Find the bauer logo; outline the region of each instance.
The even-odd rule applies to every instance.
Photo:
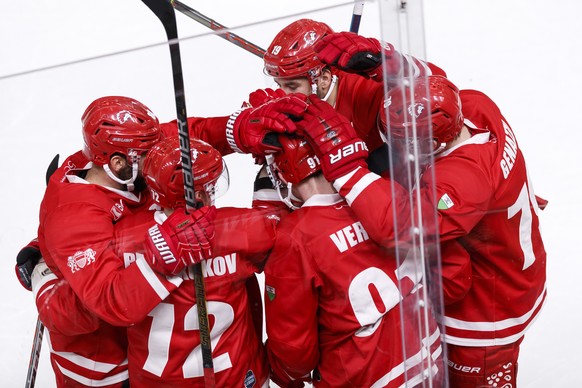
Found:
[[[73,256],[69,256],[67,264],[70,268],[72,273],[74,273],[94,262],[95,260],[96,251],[90,248],[83,251],[77,251]]]

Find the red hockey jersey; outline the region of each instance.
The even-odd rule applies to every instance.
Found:
[[[438,356],[441,352],[439,334],[434,317],[430,311],[417,307],[421,286],[422,274],[412,256],[403,258],[399,267],[394,253],[383,249],[373,242],[345,201],[336,195],[314,195],[299,209],[284,218],[278,227],[276,244],[265,267],[265,296],[268,356],[275,380],[283,383],[302,378],[314,370],[313,385],[323,387],[354,386],[365,387],[378,386],[399,387],[406,381],[411,384],[421,382],[425,375],[435,375],[443,367]]]
[[[269,371],[261,338],[255,330],[246,284],[248,280],[261,270],[265,259],[275,240],[275,226],[278,220],[277,212],[259,209],[219,208],[215,223],[216,236],[213,245],[214,257],[203,262],[203,269],[216,385],[223,387],[267,387]],[[203,367],[194,284],[193,280],[186,280],[182,285],[149,313],[146,319],[128,329],[129,347],[128,353],[131,387],[177,387],[204,386]],[[157,213],[158,221],[162,222],[165,217]]]
[[[51,351],[51,357],[57,380],[70,379],[86,385],[111,385],[127,379],[126,338],[125,329],[111,326],[126,326],[142,320],[148,312],[183,281],[179,277],[167,278],[157,275],[144,260],[137,260],[126,268],[123,262],[114,250],[115,224],[124,218],[143,212],[150,213],[150,202],[127,192],[110,189],[87,182],[73,172],[87,160],[77,154],[67,160],[51,178],[41,205],[38,239],[43,257],[57,278],[65,280],[84,307],[101,319],[98,330],[89,332],[92,322],[89,318],[69,321],[69,328],[50,332],[50,328],[65,322],[52,321],[43,315],[51,312],[46,301],[38,298],[49,298],[54,290],[37,294],[37,303],[42,319],[48,322]],[[71,300],[69,309],[79,303]],[[55,307],[60,305],[67,309],[67,304],[54,303]],[[64,315],[70,316],[68,308]]]
[[[457,239],[471,255],[472,285],[464,299],[446,307],[443,322],[446,328],[445,340],[449,343],[466,346],[492,346],[513,343],[521,337],[540,311],[546,296],[546,254],[540,232],[537,203],[523,156],[512,130],[494,102],[481,92],[463,89],[460,93],[466,123],[471,129],[473,137],[436,157],[432,170],[422,176],[420,184],[420,204],[426,213],[437,211],[438,228],[442,241]],[[389,246],[395,237],[393,224],[394,216],[402,222],[401,229],[405,228],[409,207],[406,191],[394,184],[394,197],[389,182],[362,169],[336,181],[334,185],[348,201],[374,240]]]

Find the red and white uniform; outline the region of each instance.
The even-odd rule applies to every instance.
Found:
[[[512,130],[494,102],[481,92],[463,89],[460,93],[463,113],[472,134],[471,138],[439,155],[435,160],[432,172],[423,174],[420,184],[420,204],[429,215],[437,209],[438,229],[442,241],[457,239],[470,254],[472,266],[472,286],[464,298],[446,308],[443,320],[446,332],[445,341],[451,344],[474,347],[506,345],[519,341],[542,308],[546,295],[546,254],[540,232],[537,203],[522,153]],[[391,194],[390,182],[362,168],[335,181],[334,186],[346,199],[374,240],[388,246],[395,236],[392,224],[394,215],[406,226],[409,211],[406,192],[395,184],[396,197]]]
[[[338,75],[338,91],[335,105],[335,109],[349,120],[352,124],[357,134],[367,145],[371,153],[381,146],[384,142],[380,135],[377,123],[379,111],[381,107],[385,93],[383,82],[378,82],[364,77],[358,74],[348,73],[337,70],[334,73]],[[438,75],[447,76],[443,70],[432,64],[423,62],[411,57],[405,56],[405,62],[412,61],[415,77],[422,77],[430,75]]]
[[[400,387],[405,383],[404,365],[406,361],[408,384],[421,383],[425,372],[433,376],[442,371],[439,331],[432,313],[424,308],[418,309],[418,299],[422,293],[421,281],[422,275],[412,257],[401,258],[401,266],[397,265],[394,253],[380,247],[372,241],[346,202],[338,194],[328,195],[316,195],[307,200],[302,207],[284,218],[278,227],[276,244],[265,266],[265,297],[267,332],[267,350],[274,381],[283,384],[303,378],[314,369],[313,385],[324,387],[353,386],[368,387],[377,386]],[[407,340],[403,349],[402,338]]]
[[[261,338],[256,331],[246,285],[248,280],[261,271],[265,259],[275,240],[275,226],[278,220],[276,213],[260,209],[220,208],[215,221],[215,239],[213,245],[214,257],[203,262],[203,270],[216,385],[222,387],[268,387],[269,370]],[[204,386],[202,358],[194,284],[193,280],[185,280],[181,286],[151,311],[144,320],[128,329],[129,347],[128,351],[131,387],[177,387]],[[165,217],[160,213],[156,213],[157,222],[162,222]]]
[[[65,161],[58,171],[51,177],[40,209],[39,243],[42,254],[47,264],[58,278],[66,281],[85,308],[102,320],[97,330],[79,335],[65,335],[90,328],[90,321],[82,323],[71,319],[70,330],[49,331],[51,357],[58,384],[62,385],[71,381],[90,386],[107,386],[117,384],[127,379],[126,338],[125,329],[111,326],[127,326],[142,320],[147,313],[183,281],[179,278],[165,278],[154,273],[145,260],[139,258],[126,268],[123,259],[116,254],[114,241],[116,224],[125,218],[142,212],[151,213],[149,201],[126,192],[88,183],[73,172],[87,161],[77,154]],[[49,298],[53,290],[43,289],[36,293],[37,298]],[[37,305],[45,305],[43,301],[37,299]],[[71,316],[69,310],[65,310],[64,315]],[[79,303],[71,301],[71,307]],[[55,302],[55,306],[67,306]],[[50,328],[55,321],[46,325]]]

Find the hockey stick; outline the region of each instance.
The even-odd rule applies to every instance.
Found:
[[[25,386],[25,388],[33,388],[35,385],[36,376],[38,367],[44,332],[44,326],[39,317],[37,317],[36,326],[33,341],[30,357]],[[59,155],[57,153],[48,166],[45,176],[47,186],[50,178],[58,167]]]
[[[39,317],[37,320],[31,352],[29,364],[25,386],[25,388],[33,388],[35,385],[36,376],[39,362],[42,343],[44,331],[44,326]]]
[[[178,130],[180,142],[181,159],[184,182],[184,190],[186,206],[189,211],[196,209],[194,182],[192,170],[192,157],[189,134],[187,126],[187,116],[181,60],[178,38],[177,25],[174,10],[169,0],[142,0],[160,20],[166,32],[170,50],[172,71],[177,115]],[[192,266],[194,277],[195,293],[198,315],[205,387],[215,387],[215,382],[209,326],[201,262]]]
[[[228,28],[212,19],[209,18],[201,13],[177,0],[171,0],[171,3],[174,8],[183,14],[189,17],[203,25],[215,31],[227,30]],[[264,56],[265,50],[258,46],[233,33],[225,31],[217,35],[232,43],[261,58]]]
[[[361,16],[363,12],[363,9],[365,2],[363,1],[359,2],[356,2],[354,5],[351,22],[349,31],[358,34],[361,18]]]

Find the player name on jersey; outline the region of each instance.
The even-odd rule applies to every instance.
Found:
[[[367,233],[360,222],[358,221],[341,229],[338,231],[329,235],[330,238],[333,242],[339,251],[343,253],[349,248],[353,247],[369,239],[369,237]]]

